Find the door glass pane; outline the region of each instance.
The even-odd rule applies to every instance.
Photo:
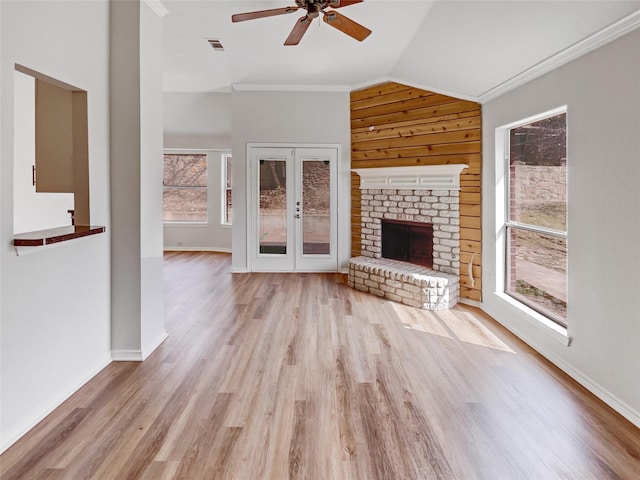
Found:
[[[330,236],[331,232],[330,217],[330,161],[304,160],[302,164],[302,226],[303,254],[307,255],[320,254],[330,254]]]
[[[287,250],[286,181],[286,160],[260,160],[259,177],[259,254],[286,254]]]
[[[566,327],[567,305],[567,240],[563,238],[521,229],[514,227],[509,227],[507,231],[509,252],[507,256],[507,292],[522,302],[539,311],[562,325]]]

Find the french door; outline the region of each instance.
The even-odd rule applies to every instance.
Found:
[[[249,229],[250,268],[254,271],[337,271],[337,148],[296,148],[250,147],[249,152],[250,197],[249,202],[251,225]]]

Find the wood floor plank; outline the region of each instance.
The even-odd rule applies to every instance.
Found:
[[[169,338],[143,363],[116,362],[106,368],[0,457],[1,480],[47,479],[332,480],[460,479],[603,480],[640,478],[640,431],[477,309],[461,305],[444,312],[424,312],[350,289],[341,274],[231,274],[228,254],[171,252],[165,256],[165,315]]]

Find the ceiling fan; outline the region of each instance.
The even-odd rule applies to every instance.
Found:
[[[232,22],[237,22],[292,13],[300,9],[305,9],[307,13],[302,17],[298,19],[290,34],[283,45],[289,46],[298,44],[314,19],[318,17],[322,13],[324,22],[333,27],[359,41],[362,41],[369,36],[372,32],[368,29],[343,15],[332,9],[340,8],[362,2],[364,0],[295,0],[296,5],[287,7],[265,10],[236,14],[232,15]],[[325,10],[330,7],[332,10]]]

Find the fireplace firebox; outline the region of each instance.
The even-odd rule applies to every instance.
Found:
[[[429,268],[433,267],[433,224],[393,220],[382,219],[381,224],[382,230],[381,234],[382,246],[381,257],[408,262]]]

